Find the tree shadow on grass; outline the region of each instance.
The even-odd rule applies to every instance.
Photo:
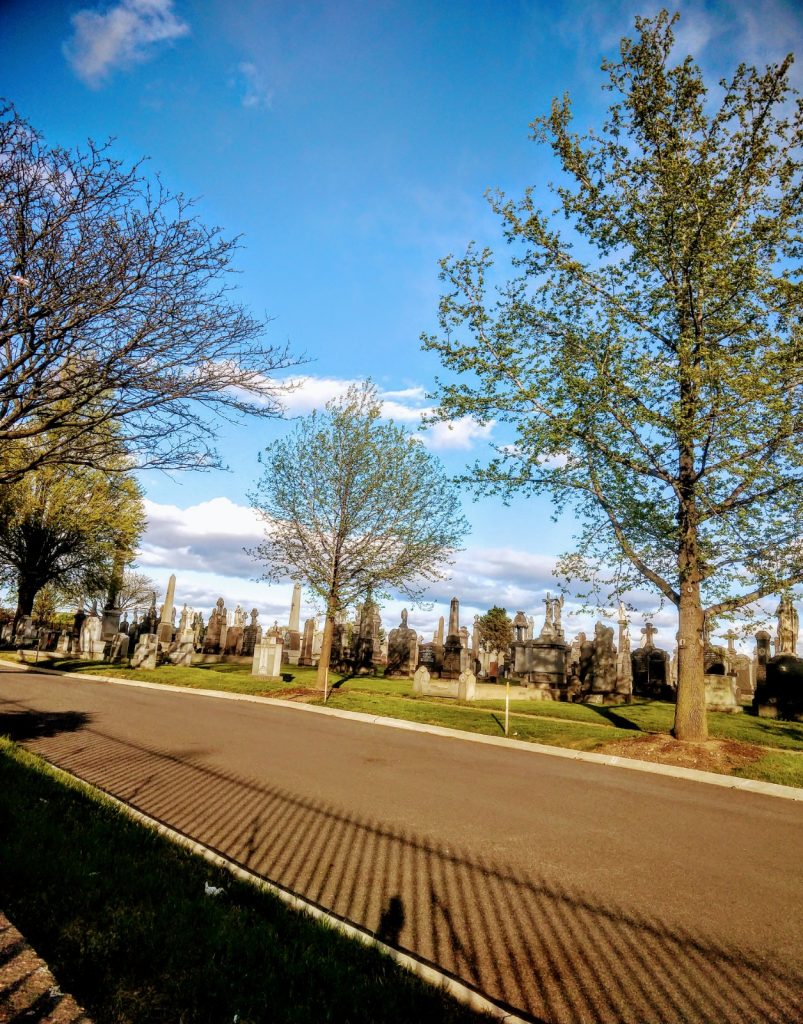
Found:
[[[617,713],[614,708],[597,705],[586,705],[591,710],[618,728],[634,731],[645,732],[642,727],[622,715]]]

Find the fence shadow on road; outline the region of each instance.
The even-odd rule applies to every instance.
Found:
[[[625,1021],[639,1024],[695,1021],[784,1022],[803,1019],[799,996],[801,978],[751,951],[708,935],[703,921],[692,931],[598,898],[535,871],[516,875],[504,864],[429,838],[257,780],[222,771],[206,761],[206,752],[147,749],[103,734],[88,723],[76,733],[40,734],[29,745],[56,763],[249,868],[422,959],[435,964],[517,1011],[548,1021]]]

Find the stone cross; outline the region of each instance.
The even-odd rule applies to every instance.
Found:
[[[641,629],[644,639],[642,642],[642,647],[646,648],[650,648],[655,646],[653,638],[658,631],[652,624],[651,622],[647,622],[645,626]]]
[[[728,650],[731,654],[735,652],[734,642],[740,636],[737,632],[731,629],[725,634],[723,634],[723,638],[727,640],[728,646]]]

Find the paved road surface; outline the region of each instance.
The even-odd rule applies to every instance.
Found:
[[[635,1023],[688,1021],[803,1021],[799,995],[803,978],[803,945],[801,941],[803,804],[653,775],[377,726],[278,707],[0,670],[0,732],[11,732],[43,756],[239,862],[458,976],[500,1002],[549,1022],[626,1021]]]

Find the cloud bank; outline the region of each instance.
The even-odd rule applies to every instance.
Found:
[[[244,549],[256,546],[263,537],[263,523],[253,510],[222,496],[184,508],[145,500],[148,527],[137,559],[139,566],[164,586],[171,572],[177,574],[177,603],[187,603],[207,615],[220,595],[224,597],[228,609],[238,604],[259,609],[261,622],[287,621],[292,584],[268,584],[258,581],[262,568]],[[483,613],[495,604],[506,608],[511,616],[520,610],[535,618],[536,630],[543,624],[544,598],[558,589],[553,573],[556,558],[511,546],[471,547],[459,553],[445,580],[430,586],[425,597],[426,605],[410,612],[410,625],[429,639],[441,615],[447,616],[450,599],[456,595],[461,602],[461,623],[471,628],[474,615]],[[650,616],[659,630],[659,645],[671,649],[676,628],[675,610],[666,607],[655,614],[657,599],[646,593],[630,595],[631,602],[640,612],[633,616],[631,631],[634,643],[638,643],[641,620]],[[567,635],[592,630],[597,617],[586,613],[569,596],[563,613]],[[412,606],[403,596],[397,595],[382,603],[383,624],[387,631],[398,624],[401,608]],[[305,594],[304,617],[321,612]]]

